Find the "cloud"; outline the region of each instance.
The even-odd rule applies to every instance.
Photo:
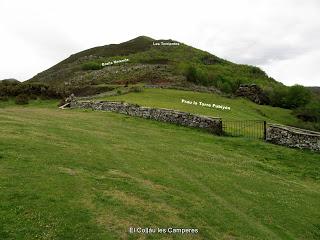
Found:
[[[320,86],[319,69],[320,54],[320,50],[316,50],[299,56],[291,59],[287,59],[279,61],[275,61],[267,65],[261,66],[262,68],[277,79],[284,79],[283,82],[288,85],[292,85],[292,83],[299,83],[303,84],[307,86]]]

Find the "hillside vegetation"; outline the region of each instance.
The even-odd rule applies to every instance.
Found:
[[[151,38],[142,36],[124,43],[107,45],[86,50],[73,55],[49,69],[37,75],[30,80],[32,82],[44,82],[48,84],[64,86],[65,85],[79,85],[109,83],[122,83],[127,82],[132,83],[143,82],[147,82],[151,84],[163,84],[186,85],[187,78],[186,73],[190,65],[197,67],[199,76],[198,80],[192,83],[197,84],[214,86],[225,91],[230,92],[236,88],[241,83],[255,83],[267,88],[276,86],[281,84],[270,78],[259,68],[251,66],[235,64],[217,57],[209,53],[186,45],[182,43],[177,46],[163,46],[154,45],[154,43],[169,42],[177,42],[172,40],[155,40]],[[116,60],[120,60],[125,58],[129,59],[129,62],[122,64],[116,64],[102,68],[101,64]]]
[[[0,239],[93,239],[185,239],[319,239],[320,233],[320,182],[319,154],[308,151],[291,149],[254,140],[250,141],[242,138],[218,137],[201,131],[159,122],[112,113],[81,110],[60,110],[56,108],[57,101],[31,101],[27,107],[16,106],[11,102],[0,102],[0,170],[1,174],[0,189]],[[166,235],[129,235],[128,227],[190,227],[199,229],[199,234],[192,236]],[[161,98],[161,92],[154,91],[149,93]],[[125,96],[138,99],[139,94],[129,94]],[[166,94],[177,96],[179,92],[172,91]],[[250,106],[245,106],[245,111],[249,112]],[[234,102],[233,109],[237,108]]]
[[[306,123],[299,119],[294,115],[292,110],[262,105],[258,105],[246,99],[240,98],[227,98],[218,94],[206,93],[168,89],[146,89],[141,92],[133,92],[126,94],[115,96],[111,96],[96,98],[99,100],[112,100],[129,102],[138,104],[142,106],[173,109],[204,115],[215,117],[220,117],[226,120],[265,120],[270,123],[276,123],[300,127],[307,127]],[[229,106],[232,110],[224,110],[197,105],[193,105],[182,103],[182,99],[186,100],[219,105]],[[313,125],[308,125],[311,130]]]

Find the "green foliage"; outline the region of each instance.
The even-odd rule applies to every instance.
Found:
[[[221,59],[215,56],[210,54],[207,54],[202,57],[200,59],[202,63],[207,65],[218,64],[224,63],[225,62]]]
[[[25,105],[29,103],[29,99],[27,95],[25,94],[19,94],[17,97],[16,95],[15,102],[17,105]]]
[[[32,83],[28,82],[18,83],[13,82],[7,83],[1,83],[0,81],[0,91],[1,95],[3,95],[13,97],[23,94],[27,95],[30,99],[34,99],[38,96],[47,96],[45,97],[49,99],[52,98],[60,98],[63,96],[67,95],[64,90],[65,89],[59,89],[53,86],[50,86],[46,84],[38,83]]]
[[[284,109],[287,105],[287,101],[288,89],[285,87],[277,87],[279,88],[272,89],[267,92],[267,94],[270,100],[272,106],[279,107],[283,107]]]
[[[9,97],[7,96],[0,96],[0,101],[8,101],[9,99]]]
[[[83,63],[81,67],[82,70],[98,70],[103,68],[101,64],[102,63],[92,62],[85,62],[87,63]]]
[[[143,87],[139,86],[134,86],[130,88],[130,92],[143,92],[144,88],[143,90]]]
[[[291,87],[284,87],[286,86],[275,88],[268,92],[268,95],[270,99],[272,107],[273,106],[274,106],[292,109],[305,106],[307,104],[312,100],[310,91],[306,88],[300,85],[295,85]]]
[[[169,64],[170,62],[171,61],[167,58],[153,58],[151,59],[144,59],[140,60],[141,63],[150,64]]]
[[[311,93],[308,89],[303,86],[299,85],[295,85],[291,87],[290,87],[288,91],[287,100],[287,104],[288,108],[292,108],[291,109],[300,107],[304,106],[310,102],[311,98]]]
[[[320,124],[320,103],[319,101],[315,101],[310,103],[305,106],[299,108],[294,111],[294,113],[296,116],[304,121],[315,122],[319,122]]]
[[[33,94],[31,94],[28,96],[30,100],[36,100],[37,99],[37,95]]]
[[[214,72],[202,67],[194,65],[187,65],[185,68],[185,76],[187,80],[188,81],[198,85],[209,86],[213,86],[219,89],[224,92],[228,93],[232,93],[233,92],[237,89],[240,84],[241,80],[231,82],[222,75],[215,75]]]
[[[196,84],[200,82],[197,70],[195,66],[191,65],[189,65],[186,70],[185,76],[186,76],[187,81],[191,82],[196,83]]]
[[[219,89],[226,93],[231,93],[232,91],[232,87],[230,83],[226,81],[227,82],[223,82],[221,88]]]

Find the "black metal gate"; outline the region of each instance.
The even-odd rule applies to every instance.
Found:
[[[244,120],[240,121],[234,120],[222,120],[222,124],[223,132],[224,135],[233,136],[245,137],[257,139],[265,139],[266,135],[266,121],[260,120]]]

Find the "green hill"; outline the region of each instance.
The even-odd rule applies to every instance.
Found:
[[[33,77],[30,82],[39,82],[61,87],[66,86],[81,86],[105,84],[113,84],[136,83],[142,82],[150,84],[160,84],[191,87],[194,84],[212,86],[226,92],[230,92],[236,89],[240,83],[254,83],[266,89],[282,85],[282,84],[269,77],[259,68],[252,66],[235,64],[226,60],[220,58],[212,54],[189,46],[182,43],[178,45],[164,45],[161,43],[178,43],[177,41],[169,40],[155,40],[151,38],[142,36],[120,44],[112,44],[93,48],[74,54],[51,68],[40,73]],[[197,80],[188,79],[187,73],[190,66],[197,67]],[[128,62],[110,65],[103,67],[100,64],[123,59],[128,59]]]

